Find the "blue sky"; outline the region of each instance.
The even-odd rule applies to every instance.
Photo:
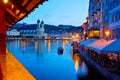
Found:
[[[73,25],[78,26],[85,22],[86,22],[86,18],[88,14],[88,10],[89,0],[48,0],[48,1],[43,4],[44,5],[39,5],[39,8],[36,8],[33,12],[28,15],[29,16],[20,21],[21,23],[26,22],[24,23],[32,24],[36,23],[38,19],[43,20],[45,24],[59,25],[60,24],[69,25]]]

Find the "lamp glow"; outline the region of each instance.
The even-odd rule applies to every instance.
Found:
[[[83,34],[85,35],[86,34],[85,30]]]
[[[76,34],[76,38],[79,38],[79,34]]]
[[[3,1],[6,5],[8,2],[8,0],[3,0]]]
[[[106,36],[109,36],[110,32],[108,31],[105,32]]]

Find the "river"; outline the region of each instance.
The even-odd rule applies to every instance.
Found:
[[[76,53],[74,53],[73,55],[71,46],[70,41],[64,40],[42,40],[28,39],[16,40],[12,39],[14,40],[7,40],[7,49],[18,59],[21,64],[23,64],[26,69],[38,80],[101,80],[99,75],[95,74],[97,73],[93,71],[93,70],[89,68],[81,58],[80,54]],[[64,50],[63,54],[58,54],[57,52],[57,48],[60,47],[61,45],[64,49]]]

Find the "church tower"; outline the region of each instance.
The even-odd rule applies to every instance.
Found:
[[[44,26],[44,21],[41,21],[40,28],[40,36],[43,37],[44,37],[44,31],[45,33]]]
[[[44,22],[42,20],[40,24],[40,20],[37,20],[37,26],[36,30],[37,28],[36,32],[37,30],[37,35],[35,36],[38,36],[40,38],[44,37],[44,30],[45,32],[44,27]]]
[[[36,32],[36,36],[39,36],[39,32],[40,26],[40,20],[38,18],[37,23]]]

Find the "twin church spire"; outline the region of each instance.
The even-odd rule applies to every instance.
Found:
[[[44,29],[44,21],[42,19],[41,23],[39,19],[37,21],[37,36],[40,37],[44,37],[45,30]]]

